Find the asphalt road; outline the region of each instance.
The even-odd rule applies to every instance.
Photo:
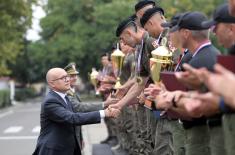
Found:
[[[31,155],[35,148],[37,140],[40,130],[40,106],[41,100],[31,101],[27,103],[20,104],[4,109],[0,109],[0,155]],[[92,144],[98,144],[101,140],[105,139],[107,135],[107,131],[105,126],[103,122],[101,124],[89,125],[82,127],[83,131],[83,135],[85,143],[85,147],[83,151],[84,155],[91,155],[92,149]]]
[[[0,154],[3,155],[31,155],[35,147],[38,135],[40,131],[39,115],[40,113],[40,103],[27,103],[23,104],[20,104],[0,111]]]

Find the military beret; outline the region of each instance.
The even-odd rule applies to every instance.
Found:
[[[135,22],[135,18],[132,16],[130,16],[130,17],[122,21],[118,26],[116,30],[116,36],[119,37],[124,30],[126,28],[130,25],[132,25],[130,24],[136,25]]]
[[[164,10],[160,7],[156,7],[146,10],[146,12],[145,12],[140,20],[141,26],[144,27],[144,26],[148,21],[155,13],[159,13],[163,15],[164,15]]]
[[[76,64],[72,62],[73,63],[68,64],[64,69],[69,75],[76,75],[80,73],[76,70]]]
[[[128,18],[132,19],[134,22],[137,18],[136,14],[134,14]]]
[[[142,0],[138,2],[135,6],[135,10],[136,12],[143,8],[144,7],[149,4],[153,4],[151,5],[155,6],[155,2],[152,0]]]

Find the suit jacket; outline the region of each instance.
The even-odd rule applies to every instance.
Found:
[[[74,150],[77,150],[76,154],[81,154],[81,151],[78,145],[75,134],[75,125],[82,125],[89,124],[100,123],[101,119],[100,114],[98,111],[86,113],[75,113],[71,103],[69,101],[68,105],[56,92],[50,91],[46,97],[44,101],[41,106],[41,112],[40,117],[41,129],[40,134],[38,138],[36,149],[33,155],[71,155],[75,154]]]

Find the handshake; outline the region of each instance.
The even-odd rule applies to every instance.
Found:
[[[104,110],[105,114],[105,117],[109,117],[116,118],[120,115],[121,111],[120,109],[112,107],[109,107]]]

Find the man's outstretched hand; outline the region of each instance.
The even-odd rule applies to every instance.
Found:
[[[109,117],[116,118],[120,115],[121,112],[120,109],[112,107],[109,107],[103,111],[105,111],[105,117]]]

